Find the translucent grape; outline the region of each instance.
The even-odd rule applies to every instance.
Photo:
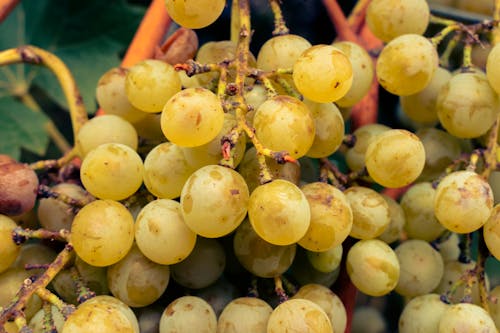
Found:
[[[431,293],[431,294],[422,295],[411,299],[405,306],[399,318],[398,324],[400,333],[439,332],[439,322],[444,312],[449,306],[449,305],[441,301],[441,295]]]
[[[491,86],[496,92],[496,93],[500,95],[500,72],[498,64],[500,63],[500,47],[497,43],[491,50],[488,55],[487,59],[486,68],[486,73],[488,81]]]
[[[253,297],[242,297],[233,300],[225,307],[218,320],[217,329],[217,333],[267,333],[267,322],[273,310],[270,305],[261,299]]]
[[[446,309],[442,315],[439,324],[439,332],[442,333],[467,332],[471,332],[494,333],[498,332],[494,322],[490,315],[481,307],[477,305],[466,303],[462,303],[458,304],[453,304]]]
[[[341,262],[343,250],[342,243],[327,250],[322,252],[306,251],[307,257],[311,265],[317,270],[321,272],[328,273],[333,271],[337,269]]]
[[[267,326],[267,333],[283,333],[295,331],[303,333],[333,333],[333,329],[328,316],[320,306],[309,300],[296,298],[298,299],[290,299],[282,303],[275,308],[271,314]]]
[[[380,124],[367,124],[356,129],[353,133],[354,137],[356,138],[354,146],[352,148],[348,149],[345,155],[347,166],[353,171],[359,171],[365,167],[365,157],[366,151],[368,146],[375,137],[384,132],[390,129],[390,127]]]
[[[488,249],[493,256],[498,259],[500,258],[500,205],[496,205],[492,210],[491,214],[489,218],[485,224],[483,228],[483,232],[484,240]]]
[[[389,244],[401,239],[401,237],[403,234],[406,221],[404,211],[400,204],[396,201],[390,197],[384,194],[381,194],[384,199],[387,203],[389,208],[390,220],[389,224],[384,231],[378,238]]]
[[[11,265],[17,258],[21,248],[20,246],[15,244],[12,238],[12,233],[14,229],[18,226],[12,219],[7,216],[0,214],[0,259],[0,273],[8,269]]]
[[[165,309],[161,317],[160,322],[159,333],[197,332],[198,333],[215,333],[217,330],[217,320],[213,309],[206,301],[198,297],[192,296],[182,296],[170,303]]]
[[[167,0],[165,1],[168,13],[176,23],[186,28],[197,29],[203,28],[213,23],[221,14],[225,6],[226,2],[225,0],[187,0],[182,1],[174,0]]]

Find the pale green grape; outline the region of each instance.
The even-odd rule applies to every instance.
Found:
[[[119,143],[128,146],[134,150],[137,150],[138,144],[138,135],[133,125],[119,116],[108,114],[97,116],[84,123],[77,134],[76,141],[76,145],[80,155],[83,159],[91,150],[104,143]]]
[[[217,320],[213,309],[206,301],[198,297],[192,296],[182,296],[170,303],[164,310],[160,320],[159,333],[197,332],[198,333],[216,333],[217,329]]]
[[[452,77],[441,89],[438,95],[436,103],[437,113],[441,124],[451,135],[461,138],[475,138],[484,134],[490,129],[497,117],[500,105],[498,96],[489,84],[487,78],[483,73],[466,72],[462,72],[452,76]]]
[[[131,148],[125,145],[117,143],[106,143],[100,145],[89,152],[83,160],[80,171],[80,175],[83,185],[88,192],[99,199],[103,199],[122,200],[132,195],[138,190],[142,183],[144,169],[142,160],[138,153]]]
[[[253,122],[256,136],[265,147],[275,151],[285,150],[294,158],[298,158],[304,156],[312,146],[315,136],[315,125],[313,116],[308,108],[306,104],[294,97],[285,95],[278,95],[261,104],[255,113]]]
[[[495,90],[497,94],[500,94],[500,69],[498,65],[500,62],[500,45],[496,44],[491,50],[488,55],[486,65],[486,72],[487,78],[491,87]]]
[[[33,331],[33,333],[44,333],[47,331],[44,327],[45,323],[45,316],[46,312],[44,308],[42,308],[33,316],[29,322],[29,326]],[[57,332],[62,332],[62,329],[65,319],[63,315],[59,309],[55,305],[51,305],[49,309],[52,322]]]
[[[376,72],[378,81],[380,85],[392,94],[402,96],[415,94],[424,89],[430,82],[438,65],[438,54],[433,44],[426,38],[420,35],[414,34],[406,34],[395,38],[388,43],[383,49],[378,58],[376,65]]]
[[[228,40],[223,40],[221,41],[210,41],[205,43],[201,45],[196,55],[196,61],[203,64],[217,64],[225,60],[233,60],[235,56],[236,52],[236,43],[232,41]],[[215,84],[219,76],[219,72],[208,72],[206,73],[197,74],[192,78],[196,78],[200,85],[206,87]],[[230,72],[228,76],[231,77],[231,70]]]
[[[169,99],[163,109],[161,117],[161,128],[166,138],[173,143],[183,147],[194,147],[203,145],[214,139],[222,129],[224,121],[224,111],[222,108],[221,102],[217,96],[209,90],[204,88],[188,88],[179,92]]]
[[[391,129],[379,135],[368,145],[365,156],[365,162],[368,173],[373,180],[383,186],[391,188],[396,188],[405,186],[411,183],[417,179],[423,170],[425,163],[425,150],[423,145],[419,138],[414,134],[408,131],[400,129]]]
[[[232,169],[217,165],[208,165],[194,172],[187,180],[182,190],[180,198],[182,217],[189,228],[199,235],[210,238],[220,237],[228,234],[237,228],[246,215],[249,196],[248,188],[242,176]]]
[[[314,284],[320,284],[330,288],[334,284],[338,277],[340,272],[340,265],[335,269],[326,273],[316,269],[312,266],[311,262],[308,257],[308,251],[304,249],[299,246],[297,249],[295,258],[293,263],[289,270],[289,272],[292,277],[299,285]],[[315,255],[319,252],[314,252]]]
[[[172,19],[178,24],[186,28],[196,29],[203,28],[213,23],[221,14],[225,6],[226,2],[225,0],[185,0],[181,1],[177,0],[165,0],[167,10]]]
[[[400,275],[398,283],[394,290],[401,295],[411,297],[423,295],[432,292],[439,284],[442,278],[444,270],[444,265],[443,260],[439,252],[433,248],[430,244],[422,240],[407,240],[398,245],[395,249],[396,254],[400,264]]]
[[[403,209],[399,203],[390,197],[384,194],[381,194],[384,199],[387,203],[389,208],[390,220],[389,224],[384,231],[378,238],[385,242],[389,244],[397,241],[401,239],[406,221],[405,214]]]
[[[362,306],[356,308],[353,313],[351,331],[351,333],[385,333],[387,330],[387,324],[385,319],[381,312],[377,308],[369,306]]]
[[[107,277],[109,288],[112,294],[126,304],[132,307],[142,307],[153,303],[161,296],[166,289],[169,281],[170,273],[169,266],[157,264],[144,256],[136,246],[133,246],[126,256],[118,262],[110,266],[107,271]]]
[[[439,322],[443,314],[449,305],[441,301],[441,295],[431,293],[431,294],[422,295],[411,299],[405,306],[399,318],[398,324],[400,333],[431,333],[438,332],[439,326]]]
[[[367,124],[356,129],[353,134],[356,139],[353,147],[348,149],[345,155],[347,166],[353,171],[359,171],[365,167],[365,156],[368,145],[380,134],[390,129],[390,127],[380,124]]]
[[[310,209],[310,224],[306,233],[298,242],[299,245],[311,251],[321,252],[341,244],[347,237],[351,231],[353,224],[353,213],[346,197],[342,192],[333,186],[326,183],[318,182],[304,185],[301,189],[307,199]]]
[[[465,170],[451,173],[442,179],[437,187],[434,202],[434,213],[440,223],[449,230],[458,233],[469,233],[478,229],[486,223],[491,213],[493,205],[493,196],[491,188],[486,180],[474,172]]]
[[[179,146],[169,142],[164,142],[154,147],[147,155],[144,161],[144,169],[143,180],[145,185],[149,192],[159,198],[168,199],[173,199],[180,196],[182,188],[189,177],[194,171],[193,167],[189,164],[183,151]]]
[[[492,289],[489,293],[490,298],[488,299],[489,311],[489,312],[497,327],[497,328],[500,327],[500,302],[498,301],[500,298],[500,286],[496,286],[496,287]]]
[[[134,123],[134,127],[135,127],[140,138],[149,140],[154,141],[161,142],[165,141],[165,137],[161,129],[161,113],[153,113],[155,114],[148,113],[145,118],[142,119],[136,123]]]
[[[392,291],[396,286],[398,282],[400,274],[400,265],[397,257],[394,251],[383,241],[377,239],[361,240],[356,243],[349,249],[346,260],[347,272],[355,287],[365,294],[372,296],[380,296],[385,295]]]
[[[335,102],[339,107],[351,107],[361,100],[368,92],[372,84],[375,73],[373,61],[371,57],[363,47],[353,42],[344,41],[334,43],[331,45],[343,51],[350,61],[352,66],[353,74],[353,81],[351,87],[346,94],[346,95]]]
[[[493,256],[498,259],[500,258],[500,205],[496,205],[492,210],[491,214],[489,218],[485,224],[483,228],[483,232],[484,240],[488,249]]]
[[[430,10],[426,0],[373,0],[367,8],[366,19],[368,26],[375,36],[387,43],[396,37],[405,34],[413,34],[422,35],[426,30],[429,23],[430,15]]]
[[[8,269],[0,274],[0,308],[9,306],[14,300],[25,280],[30,278],[31,272],[24,269],[12,267]],[[26,301],[26,306],[23,311],[28,321],[39,311],[42,306],[42,300],[35,294]]]
[[[500,172],[498,171],[492,171],[489,176],[488,181],[492,189],[494,198],[494,203],[496,204],[500,203]],[[497,148],[497,159],[498,161],[498,156],[500,152]]]
[[[185,223],[181,213],[180,205],[177,201],[166,199],[159,199],[150,202],[140,211],[136,219],[135,226],[135,238],[137,245],[143,254],[152,261],[164,265],[170,265],[182,261],[190,254],[194,247],[196,242],[196,235]]]
[[[327,287],[319,284],[308,284],[302,286],[293,297],[293,299],[305,299],[313,302],[321,307],[325,312],[329,318],[334,332],[344,332],[347,324],[347,315],[346,310],[340,298]]]
[[[268,97],[266,89],[263,84],[255,84],[250,87],[244,91],[244,98],[250,110],[247,113],[247,117],[249,112],[257,109],[260,105],[266,101]],[[253,123],[253,115],[252,118],[252,122],[250,123]]]
[[[305,155],[315,158],[326,157],[334,153],[341,146],[344,136],[344,121],[338,107],[332,103],[318,103],[305,100],[304,102],[309,109],[314,120],[315,132],[315,136],[312,145]]]
[[[332,333],[334,332],[328,316],[320,306],[309,300],[297,298],[298,299],[290,299],[282,303],[275,308],[271,314],[267,326],[267,333],[283,333],[297,331],[295,332],[308,333]]]
[[[339,267],[342,258],[343,250],[342,243],[325,251],[321,252],[306,251],[307,257],[311,265],[317,270],[321,272],[327,273],[331,272],[335,270]]]
[[[455,233],[451,233],[445,240],[440,241],[437,245],[438,250],[442,257],[444,262],[455,260],[458,260],[460,253],[460,237]]]
[[[71,230],[71,241],[78,256],[88,263],[94,266],[109,266],[121,260],[128,252],[132,246],[134,237],[134,220],[127,208],[118,202],[111,200],[97,200],[81,208],[74,219]]]
[[[285,180],[278,179],[273,181],[259,186],[251,193],[248,205],[248,215],[253,228],[260,237],[271,244],[280,245],[289,245],[298,242],[306,233],[309,227],[311,218],[310,207],[306,197],[300,189],[294,184]]]
[[[136,64],[129,68],[126,75],[125,88],[126,94],[128,99],[133,106],[143,111],[153,113],[160,112],[167,101],[175,94],[181,90],[181,83],[180,78],[173,66],[165,62],[159,60],[147,59]]]
[[[267,278],[277,277],[284,273],[291,265],[295,256],[296,250],[296,244],[292,244],[284,246],[275,245],[267,242],[260,238],[254,230],[247,219],[237,229],[233,239],[233,247],[235,256],[245,269],[258,277]]]
[[[0,273],[5,271],[14,263],[20,252],[21,246],[15,244],[12,238],[12,234],[13,230],[18,226],[10,217],[0,214]]]
[[[439,324],[439,333],[471,332],[492,333],[498,332],[494,322],[490,315],[481,307],[477,305],[466,303],[462,303],[458,304],[453,304],[446,309],[442,315]]]
[[[223,310],[218,320],[217,329],[217,333],[267,333],[267,323],[273,310],[270,305],[261,299],[253,297],[240,297],[230,302]]]
[[[298,90],[304,97],[313,101],[323,103],[336,101],[345,96],[351,87],[353,80],[353,71],[351,63],[348,57],[339,49],[330,45],[315,45],[303,52],[296,61],[293,67],[293,80]]]
[[[380,236],[390,224],[391,218],[388,204],[380,194],[370,188],[359,186],[352,186],[344,192],[353,214],[353,223],[349,236],[360,239],[371,239]]]
[[[261,47],[257,56],[257,68],[266,71],[272,71],[278,69],[288,69],[292,68],[294,64],[301,54],[312,46],[306,39],[300,36],[291,34],[287,34],[285,35],[275,36],[267,40]]]

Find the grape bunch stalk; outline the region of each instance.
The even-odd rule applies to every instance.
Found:
[[[96,88],[99,115],[89,119],[71,71],[55,54],[31,45],[0,51],[0,66],[22,63],[48,67],[59,81],[67,101],[74,137],[73,147],[57,160],[43,160],[28,164],[0,154],[0,332],[208,332],[366,332],[370,330],[407,332],[497,332],[500,325],[500,285],[487,273],[486,264],[500,261],[500,151],[500,0],[495,0],[492,18],[472,24],[433,15],[426,0],[359,0],[347,18],[336,0],[323,0],[338,34],[331,44],[312,45],[306,38],[290,32],[279,0],[268,0],[275,28],[256,56],[249,50],[253,35],[250,0],[232,1],[230,39],[199,44],[195,30],[214,24],[228,4],[223,0],[154,0],[121,66],[103,73]],[[397,98],[399,127],[393,128],[377,121],[381,93]],[[404,303],[396,323],[387,323],[381,316],[390,296]],[[171,19],[179,28],[161,43]],[[481,62],[474,54],[478,47],[489,50]],[[380,299],[379,307],[365,306]]]

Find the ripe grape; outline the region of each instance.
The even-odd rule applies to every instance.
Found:
[[[13,231],[17,226],[13,220],[7,216],[0,214],[0,259],[0,273],[8,269],[11,265],[17,258],[20,251],[21,247],[15,244],[12,238]]]
[[[317,270],[324,273],[328,273],[336,270],[339,266],[341,262],[343,250],[342,243],[327,250],[322,252],[306,251],[307,258],[311,265]]]
[[[462,303],[458,304],[453,304],[446,309],[442,315],[439,324],[439,332],[442,333],[467,332],[471,332],[494,333],[498,332],[494,322],[489,314],[481,307],[477,305],[466,303]]]
[[[267,333],[267,323],[273,310],[270,305],[261,299],[253,297],[241,297],[233,300],[224,308],[218,320],[217,329],[217,333]]]
[[[365,155],[369,144],[380,134],[390,129],[389,127],[381,124],[368,124],[358,128],[352,133],[355,138],[355,143],[353,147],[347,150],[345,154],[346,162],[349,168],[353,171],[357,171],[362,170],[365,166]]]
[[[167,10],[172,19],[178,24],[186,28],[197,29],[203,28],[213,23],[221,14],[225,6],[226,2],[225,0],[186,0],[182,1],[176,0],[165,0]]]
[[[45,328],[46,322],[46,315],[47,311],[43,307],[33,316],[29,322],[29,326],[33,331],[33,333],[41,333],[46,332]],[[65,319],[63,315],[59,309],[55,306],[51,304],[49,312],[51,320],[57,332],[62,332],[63,324],[64,326]]]
[[[496,287],[492,289],[489,293],[490,298],[488,299],[489,311],[489,312],[497,327],[499,327],[500,325],[500,302],[497,300],[500,299],[500,286],[496,286]]]
[[[390,197],[384,194],[381,194],[384,199],[387,203],[389,208],[390,222],[384,231],[378,238],[383,241],[389,244],[401,239],[406,221],[404,211],[400,204],[396,201]]]
[[[460,237],[455,233],[450,233],[447,238],[440,241],[437,245],[438,250],[442,257],[444,262],[455,260],[458,260],[460,253]]]
[[[34,265],[32,264],[40,265],[49,264],[56,258],[57,254],[53,249],[41,243],[29,243],[23,245],[19,247],[19,251],[15,260],[11,267],[25,269],[26,265]],[[45,270],[41,269],[29,269],[30,274],[35,275],[40,275]],[[6,244],[6,249],[10,244],[6,241],[2,241],[2,244]],[[3,216],[0,215],[0,225],[3,224]],[[2,258],[9,258],[5,255],[2,255]]]
[[[500,256],[500,205],[496,205],[492,210],[491,214],[489,218],[485,224],[483,228],[483,232],[484,240],[488,249],[493,256],[499,260]]]
[[[0,274],[0,308],[4,307],[5,308],[12,303],[18,293],[19,289],[23,285],[25,280],[30,278],[31,274],[30,272],[20,268],[11,267]],[[42,306],[42,300],[36,295],[34,295],[26,301],[26,306],[23,310],[28,321],[39,311]]]
[[[215,333],[217,330],[217,320],[213,309],[206,301],[198,297],[192,296],[182,296],[170,303],[165,309],[161,317],[160,322],[159,333],[197,332],[198,333]]]
[[[165,141],[165,137],[161,129],[161,113],[148,113],[145,117],[136,123],[134,123],[134,127],[135,127],[140,138],[153,141],[160,142]]]
[[[224,40],[220,41],[210,41],[201,45],[196,55],[196,61],[203,64],[217,64],[222,62],[225,60],[233,60],[235,56],[237,45],[235,42],[228,40]],[[200,86],[209,86],[215,82],[219,77],[219,71],[211,72],[196,74],[191,78],[196,78]],[[232,77],[231,69],[228,76]]]
[[[356,308],[353,313],[351,331],[351,333],[383,333],[387,331],[387,325],[386,321],[381,312],[377,308],[369,306],[362,306]]]
[[[207,287],[199,289],[193,291],[193,296],[197,296],[203,299],[209,303],[212,307],[217,317],[219,316],[227,304],[228,304],[234,299],[240,296],[240,290],[237,289],[237,287],[222,275],[216,282]]]
[[[500,47],[497,43],[491,50],[488,55],[487,59],[486,68],[486,73],[488,81],[491,86],[496,92],[496,93],[500,95],[500,73],[498,65],[500,62]]]
[[[333,270],[325,273],[319,270],[315,269],[308,257],[308,251],[304,249],[299,246],[297,249],[296,254],[294,261],[291,266],[289,272],[291,276],[299,285],[314,284],[320,284],[330,288],[334,284],[338,277],[340,272],[340,266]],[[316,254],[319,252],[313,252]]]
[[[408,333],[439,332],[439,323],[444,311],[450,306],[443,302],[440,295],[431,293],[412,298],[405,306],[399,318],[399,333]]]
[[[266,71],[272,71],[278,69],[288,69],[292,68],[294,64],[301,54],[312,46],[311,43],[301,36],[290,34],[275,36],[267,40],[261,47],[257,56],[257,68]]]

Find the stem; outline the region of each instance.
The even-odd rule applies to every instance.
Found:
[[[71,150],[66,153],[61,158],[54,160],[43,160],[35,162],[29,165],[33,170],[38,170],[55,168],[59,168],[67,164],[72,161],[76,156],[77,158],[78,153],[76,148],[72,148]]]
[[[0,23],[8,16],[17,5],[20,1],[21,0],[0,0]]]
[[[436,48],[439,44],[441,42],[451,33],[459,29],[461,27],[456,23],[445,26],[440,32],[439,32],[429,39]]]
[[[489,255],[488,249],[484,240],[483,233],[482,228],[478,233],[478,253],[476,265],[476,274],[479,291],[480,301],[482,307],[489,313],[488,294],[488,290],[486,286],[485,271],[485,266],[486,260]]]
[[[16,244],[22,244],[27,240],[32,238],[39,239],[43,239],[56,240],[66,242],[69,240],[70,230],[62,229],[58,231],[52,231],[44,229],[30,230],[32,229],[24,229],[21,227],[17,227],[13,230],[12,235],[13,239]]]
[[[279,303],[282,303],[288,300],[289,298],[285,291],[283,287],[283,284],[280,276],[278,276],[274,278],[275,286],[275,291],[276,293],[279,297]]]
[[[240,19],[239,6],[237,2],[238,1],[232,1],[231,9],[231,13],[230,40],[236,44],[237,44],[239,39],[240,25]]]
[[[289,30],[286,25],[280,6],[280,0],[269,0],[270,6],[275,18],[274,22],[275,28],[273,32],[272,31],[273,36],[284,35],[288,34]]]
[[[457,24],[457,22],[453,20],[449,19],[446,19],[438,16],[432,15],[430,15],[430,23],[438,24],[447,26]]]
[[[468,69],[469,68],[473,65],[472,62],[472,44],[468,43],[465,43],[463,50],[463,55],[462,68]]]
[[[326,8],[331,20],[335,27],[337,33],[337,37],[341,40],[345,40],[359,43],[359,39],[350,26],[341,8],[336,0],[323,0],[323,3]]]
[[[440,65],[443,67],[448,68],[450,64],[449,63],[450,56],[460,40],[459,35],[456,35],[455,37],[448,41],[448,42],[445,49],[441,55],[440,58]]]

